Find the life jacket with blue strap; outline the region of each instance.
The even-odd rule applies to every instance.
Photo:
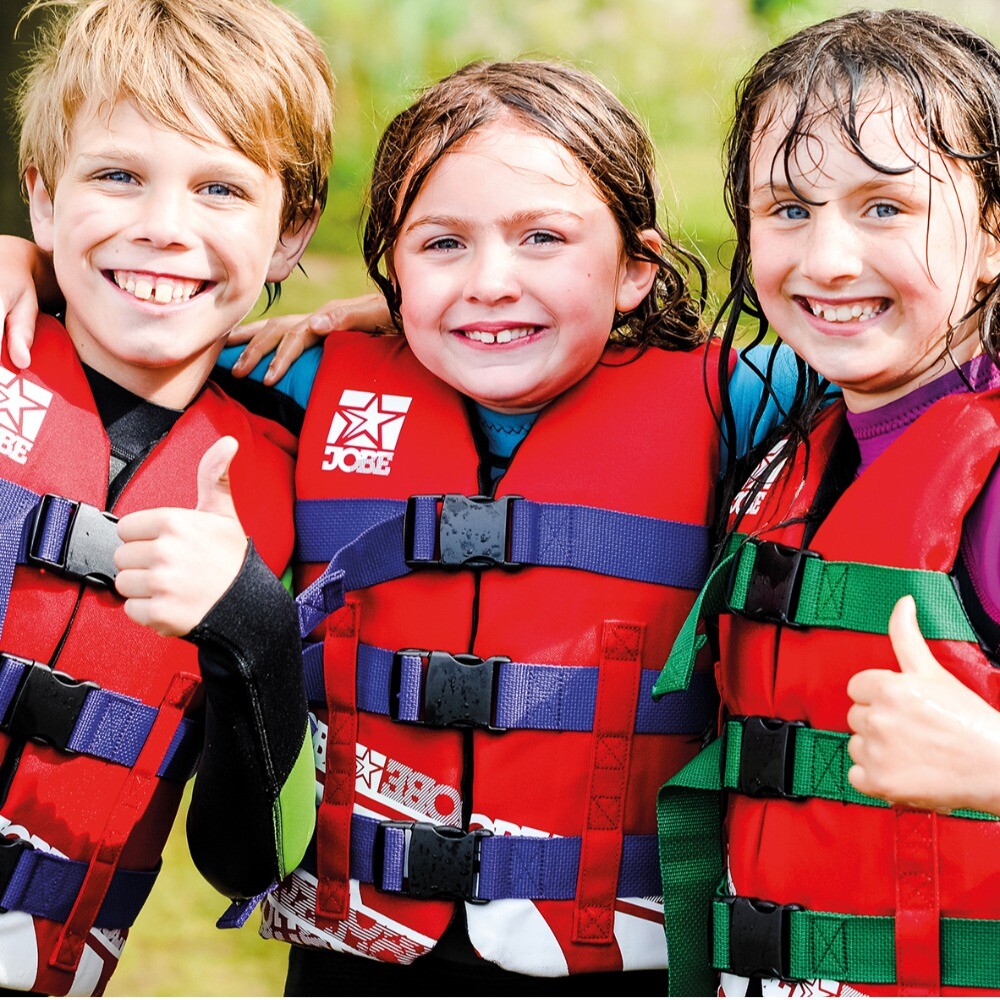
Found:
[[[945,816],[863,796],[848,783],[848,680],[866,668],[898,669],[887,634],[888,615],[901,595],[914,595],[920,626],[937,660],[991,705],[1000,705],[1000,672],[980,647],[950,575],[958,556],[963,520],[988,480],[1000,453],[1000,393],[946,396],[923,414],[840,495],[810,538],[803,534],[841,434],[848,434],[841,402],[827,410],[789,468],[778,469],[771,452],[738,502],[747,508],[726,558],[698,599],[703,609],[721,613],[719,685],[724,707],[721,738],[663,788],[660,798],[661,843],[668,896],[667,940],[684,965],[671,966],[671,991],[681,995],[714,989],[713,965],[727,993],[746,989],[746,978],[763,978],[766,994],[810,990],[838,994],[853,988],[869,995],[994,994],[1000,991],[1000,819],[964,810]],[[659,692],[683,687],[690,662],[693,614],[656,686]],[[720,787],[727,795],[728,874],[718,851]],[[712,956],[705,954],[705,922],[712,926]]]
[[[609,349],[592,373],[541,412],[492,498],[476,498],[479,457],[470,428],[466,399],[423,369],[401,339],[338,334],[328,340],[300,439],[296,528],[305,588],[299,599],[306,649],[307,688],[315,717],[319,811],[315,850],[265,904],[265,936],[407,964],[433,947],[463,901],[472,945],[482,956],[516,972],[546,975],[665,966],[652,796],[659,783],[693,755],[717,711],[710,670],[699,674],[691,691],[655,706],[649,696],[652,681],[705,573],[717,456],[716,432],[703,386],[703,354]]]
[[[128,619],[113,588],[117,517],[135,510],[165,506],[194,507],[196,500],[199,456],[222,435],[233,435],[240,445],[230,473],[234,500],[242,522],[265,561],[279,574],[288,563],[292,547],[291,456],[275,442],[293,443],[281,430],[253,417],[209,383],[137,470],[111,511],[107,512],[109,445],[85,375],[66,332],[54,319],[39,319],[30,368],[17,372],[4,351],[0,364],[0,782],[0,982],[4,987],[58,995],[102,990],[114,969],[125,938],[156,878],[161,850],[201,746],[201,694],[197,650],[190,642],[162,637]]]

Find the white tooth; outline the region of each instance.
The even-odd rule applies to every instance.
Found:
[[[815,316],[820,316],[823,311],[823,307],[817,303],[813,303],[810,307],[812,311]]]
[[[125,288],[130,294],[134,293],[136,285],[136,281],[135,276],[130,274],[126,279]]]
[[[511,342],[512,338],[512,332],[509,330],[502,330],[497,332],[496,337],[496,342],[500,344],[505,344]]]
[[[171,283],[161,279],[157,281],[153,297],[158,304],[166,304],[171,302],[173,294],[173,287]]]
[[[873,311],[871,306],[865,306],[861,313],[861,318],[866,320],[872,317]]]
[[[122,272],[114,271],[113,276],[116,283],[119,288],[123,289],[125,288],[126,280]]]
[[[857,318],[861,316],[863,310],[861,306],[856,304],[851,307],[851,314],[853,318]]]
[[[837,319],[837,312],[836,308],[823,308],[823,318],[829,322],[835,322]]]
[[[139,299],[148,301],[151,298],[153,290],[153,285],[150,279],[144,276],[140,276],[135,283],[134,295]]]
[[[190,289],[184,285],[180,284],[175,284],[172,293],[172,300],[176,302],[190,297],[191,293]]]
[[[846,322],[852,318],[852,312],[851,307],[845,305],[837,307],[837,320],[841,322]]]
[[[481,335],[482,342],[485,344],[491,344],[495,343],[496,339],[495,335],[491,332],[483,331],[482,330]]]

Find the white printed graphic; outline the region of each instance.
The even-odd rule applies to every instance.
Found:
[[[20,464],[25,464],[38,434],[52,398],[52,393],[30,381],[25,377],[0,366],[0,454],[5,455]]]
[[[742,510],[749,494],[754,493],[748,508],[743,513],[751,515],[757,514],[764,499],[786,463],[786,458],[776,463],[775,458],[788,441],[783,439],[774,445],[760,462],[733,501],[729,513],[734,514]]]
[[[389,475],[391,462],[412,397],[387,394],[379,395],[368,392],[345,389],[330,425],[322,470],[385,476]]]

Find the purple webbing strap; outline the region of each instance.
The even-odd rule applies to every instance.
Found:
[[[510,662],[499,664],[494,724],[499,728],[589,732],[593,727],[598,668]],[[696,673],[688,690],[674,693],[658,701],[652,701],[651,692],[659,671],[642,670],[635,731],[641,733],[672,734],[696,734],[705,731],[717,715],[718,698],[712,676],[706,672]],[[358,647],[357,674],[357,703],[359,710],[382,715],[389,715],[390,680],[394,651],[362,643]],[[422,719],[424,660],[419,654],[400,653],[400,684],[398,714],[400,721],[413,722]],[[303,653],[307,699],[312,704],[325,704],[322,665],[322,643],[307,644]]]
[[[27,539],[26,527],[40,500],[40,496],[32,491],[0,478],[0,632],[4,625],[16,564],[24,562]]]
[[[300,633],[305,638],[325,618],[344,604],[345,593],[408,574],[410,569],[403,560],[403,512],[374,525],[336,552],[321,575],[297,597]]]
[[[134,766],[156,718],[157,710],[132,697],[95,686],[88,692],[65,749],[71,752],[90,756],[128,767]],[[156,774],[169,780],[185,781],[193,772],[200,750],[200,727],[190,720],[183,718]],[[12,702],[30,665],[0,653],[0,720],[6,719]],[[49,670],[46,666],[38,664],[34,669]]]
[[[216,923],[216,927],[223,930],[242,928],[252,913],[268,894],[276,888],[278,883],[274,882],[267,890],[253,897],[243,900],[234,900]]]
[[[691,589],[701,588],[709,565],[709,531],[703,526],[577,505],[543,503],[517,498],[511,500],[510,560],[514,563],[579,569],[627,579]],[[377,553],[388,567],[402,566],[402,519],[407,502],[384,500],[315,500],[298,502],[295,521],[302,536],[297,544],[301,560],[311,562],[344,560],[359,539],[382,523],[399,523],[399,534],[387,540],[398,548],[398,561],[387,551]],[[439,528],[439,496],[412,497],[413,560],[434,560]],[[387,576],[386,568],[379,564],[369,568],[368,582],[358,583],[349,576],[341,588],[350,591],[410,571],[406,568]]]
[[[480,867],[477,894],[480,899],[571,899],[575,897],[581,846],[581,837],[557,837],[493,836],[480,841]],[[652,835],[625,835],[617,892],[620,897],[660,896],[661,892],[657,838]],[[373,883],[375,832],[381,822],[373,817],[354,815],[351,822],[351,878],[368,883]],[[405,827],[385,827],[381,888],[386,891],[402,891],[407,860]]]
[[[516,563],[573,568],[627,579],[698,590],[705,581],[709,564],[709,531],[703,526],[583,506],[539,503],[527,500],[514,500],[512,517],[511,560]]]
[[[89,864],[48,854],[36,849],[27,849],[22,852],[0,897],[0,905],[5,910],[15,910],[59,922],[66,920],[79,893]],[[108,892],[94,925],[106,928],[126,928],[131,926],[145,902],[158,874],[159,868],[151,871],[116,870]],[[6,846],[3,850],[18,849]]]

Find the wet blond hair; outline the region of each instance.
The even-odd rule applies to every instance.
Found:
[[[319,41],[299,20],[269,0],[35,0],[21,23],[37,12],[45,15],[17,98],[21,177],[29,165],[34,165],[52,194],[66,162],[74,120],[85,105],[108,114],[118,101],[131,100],[156,124],[198,140],[210,139],[197,117],[200,109],[239,152],[261,168],[280,177],[284,187],[283,230],[303,221],[325,200],[332,145],[333,76]]]

